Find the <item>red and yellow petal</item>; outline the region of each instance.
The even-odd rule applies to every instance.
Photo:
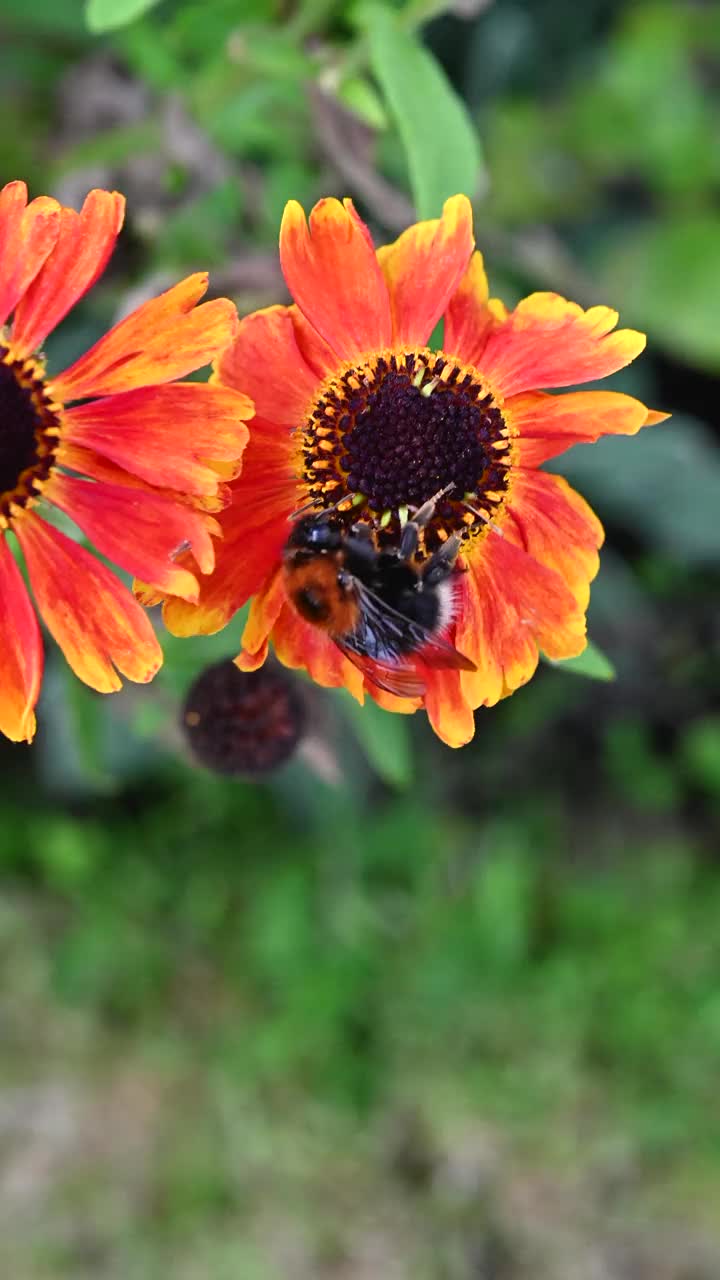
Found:
[[[61,207],[56,201],[48,197],[39,197],[28,205],[26,183],[17,181],[7,184],[0,192],[0,326],[4,324],[42,268],[56,243],[60,229]]]
[[[403,698],[390,693],[376,685],[372,681],[365,679],[365,693],[372,698],[374,702],[384,710],[394,713],[412,715],[423,706],[421,699],[415,699]]]
[[[649,410],[639,401],[625,394],[609,391],[580,391],[553,395],[541,392],[528,392],[512,398],[505,406],[505,416],[515,437],[516,458],[521,467],[536,467],[576,444],[594,442],[604,435],[634,435],[643,427],[664,421],[669,415]]]
[[[536,561],[507,538],[491,531],[474,553],[467,556],[468,570],[461,583],[462,599],[456,623],[456,647],[476,664],[476,672],[460,672],[461,687],[470,706],[491,706],[529,680],[537,667],[539,647],[552,658],[560,659],[578,655],[586,645],[584,613],[560,575]]]
[[[352,202],[326,198],[314,206],[308,224],[302,206],[291,200],[285,210],[280,231],[280,259],[287,285],[301,312],[342,361],[352,360],[392,345],[392,322],[388,292],[368,230],[355,212]]]
[[[281,521],[269,519],[259,527],[246,531],[234,524],[224,526],[225,536],[216,547],[216,570],[207,578],[201,579],[195,602],[191,603],[173,593],[163,604],[163,620],[169,632],[178,637],[214,634],[223,629],[236,613],[259,588],[272,560],[277,563],[288,535],[287,513]],[[148,604],[151,598],[143,597]]]
[[[212,575],[201,581],[197,603],[192,605],[173,598],[165,603],[163,615],[166,626],[174,635],[212,634],[222,629],[245,602],[259,589],[267,576],[279,562],[290,529],[289,517],[299,504],[295,450],[286,430],[257,419],[253,422],[251,438],[245,453],[242,476],[231,486],[234,501],[218,518],[223,538],[216,544],[216,566]]]
[[[336,353],[307,320],[297,306],[293,305],[289,309],[299,350],[304,360],[316,375],[319,382],[323,382],[337,371],[340,362]]]
[[[599,551],[604,539],[603,526],[585,500],[561,477],[540,471],[518,469],[514,474],[507,514],[514,520],[522,546],[537,561],[558,573],[567,585],[581,609],[586,609],[589,600],[590,584],[599,569]]]
[[[431,724],[438,737],[449,746],[456,748],[464,746],[473,738],[475,730],[474,714],[465,692],[461,678],[464,673],[454,669],[434,669],[427,672],[424,706]]]
[[[246,420],[253,416],[253,406],[248,397],[225,387],[195,383],[177,383],[138,389],[82,404],[64,412],[64,438],[70,443],[94,450],[124,469],[157,486],[198,494],[215,494],[220,477],[207,460],[235,460],[240,458],[248,439]]]
[[[152,679],[162,663],[162,652],[147,614],[109,570],[83,548],[29,511],[13,524],[26,561],[35,598],[45,623],[76,675],[97,691],[105,693],[117,691],[121,686],[118,671],[134,682],[145,683]]]
[[[0,535],[0,615],[3,621],[2,639],[0,643],[0,732],[14,742],[32,741],[36,726],[34,710],[40,691],[43,667],[43,648],[38,622],[22,576],[4,536]]]
[[[166,592],[192,600],[197,599],[198,587],[195,576],[172,558],[185,544],[189,546],[202,573],[210,573],[214,563],[214,553],[208,517],[172,501],[163,495],[135,488],[85,480],[57,473],[51,478],[44,496],[72,518],[100,551],[127,572]]]
[[[534,293],[523,300],[489,336],[482,352],[481,371],[497,394],[507,397],[527,391],[566,386],[606,377],[628,364],[645,348],[645,336],[633,330],[614,331],[618,318],[617,312],[605,306],[595,306],[586,310],[554,293]]]
[[[242,649],[236,660],[237,665],[243,670],[249,671],[259,669],[267,656],[269,638],[281,612],[287,601],[283,580],[282,567],[278,564],[259,590],[253,597],[242,638]]]
[[[123,469],[108,459],[80,445],[61,443],[56,456],[59,464],[86,477],[113,485],[119,485],[152,494],[159,494],[177,504],[207,513],[215,513],[224,510],[231,500],[230,487],[221,483],[214,495],[191,494],[187,492],[160,488]]]
[[[240,321],[236,337],[215,363],[214,380],[225,386],[243,391],[253,400],[257,416],[289,428],[301,424],[307,416],[320,384],[320,379],[304,358],[299,346],[290,307],[274,306],[254,313]]]
[[[499,565],[493,573],[492,546],[483,545],[473,557],[468,557],[468,569],[461,582],[462,600],[456,623],[456,646],[476,664],[476,672],[462,672],[461,687],[470,706],[493,706],[509,692],[527,682],[535,671],[538,660],[537,644],[530,628],[519,615],[516,596],[510,596],[500,578]]]
[[[482,354],[489,336],[507,316],[506,307],[497,299],[488,299],[488,286],[482,254],[475,250],[458,285],[445,310],[443,349],[462,363],[478,366],[482,359]]]
[[[168,383],[210,363],[233,340],[238,322],[235,307],[228,299],[218,299],[196,306],[207,290],[208,273],[197,273],[141,306],[115,326],[84,355],[50,383],[52,393],[62,401],[115,394],[150,385]]]
[[[377,255],[389,291],[393,325],[393,340],[396,347],[412,348],[426,345],[431,333],[461,283],[473,251],[472,207],[466,196],[458,195],[446,200],[441,218],[417,223],[403,232],[395,242],[378,250]]]
[[[97,280],[107,264],[123,222],[125,202],[120,193],[95,190],[89,193],[79,214],[72,209],[62,208],[60,215],[59,230],[55,246],[16,308],[12,331],[12,344],[16,356],[26,356],[39,347],[47,336]]]

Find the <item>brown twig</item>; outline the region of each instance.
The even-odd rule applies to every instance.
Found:
[[[411,200],[379,174],[374,163],[375,132],[316,82],[309,85],[308,90],[315,133],[324,154],[351,190],[359,195],[377,221],[391,230],[401,230],[414,220],[414,209]]]

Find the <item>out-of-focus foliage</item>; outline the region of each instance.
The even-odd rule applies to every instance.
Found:
[[[100,33],[123,26],[137,18],[154,6],[160,0],[86,0],[86,18],[88,27],[95,33]]]
[[[597,647],[593,642],[589,641],[584,651],[578,656],[561,663],[552,664],[563,670],[601,680],[611,680],[615,678],[615,671],[609,660]]]
[[[103,701],[77,684],[50,652],[39,739],[30,752],[3,746],[0,939],[0,1222],[7,1275],[30,1280],[330,1278],[554,1280],[581,1275],[712,1280],[719,1274],[720,1135],[715,1098],[720,1060],[720,696],[718,372],[720,14],[716,5],[680,0],[492,0],[371,5],[321,0],[0,1],[0,181],[19,176],[73,204],[93,185],[117,186],[128,194],[128,227],[106,277],[48,345],[49,362],[71,360],[120,313],[186,272],[210,266],[214,292],[233,296],[242,312],[286,299],[275,246],[284,201],[351,194],[379,239],[393,239],[419,210],[431,217],[459,184],[474,191],[477,234],[494,290],[510,302],[534,288],[619,307],[623,322],[648,330],[648,355],[612,382],[674,416],[637,436],[577,449],[556,463],[599,511],[609,535],[589,614],[597,649],[559,670],[546,663],[530,686],[479,718],[476,742],[458,754],[440,747],[419,718],[391,716],[303,683],[309,730],[298,758],[260,786],[216,778],[192,767],[178,718],[188,686],[203,667],[237,652],[243,619],[209,640],[163,640],[167,663],[155,684]],[[573,664],[597,679],[570,679]]]
[[[463,106],[433,58],[422,47],[417,38],[403,30],[390,10],[378,4],[367,4],[360,9],[361,25],[368,43],[371,67],[385,96],[403,142],[418,217],[435,217],[447,195],[462,191],[474,196],[480,185],[481,168],[478,138]]]

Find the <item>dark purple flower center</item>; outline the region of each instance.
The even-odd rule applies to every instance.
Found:
[[[49,474],[58,444],[59,432],[56,410],[46,393],[45,385],[34,360],[14,360],[7,348],[0,345],[0,520],[7,520],[11,505],[24,506],[35,495]]]
[[[255,672],[241,672],[229,658],[206,668],[194,682],[187,696],[182,716],[182,726],[193,754],[204,765],[215,772],[230,775],[253,776],[271,772],[291,757],[304,735],[306,722],[305,704],[297,680],[289,673],[276,666],[267,665]]]
[[[405,353],[384,353],[372,358],[366,365],[348,369],[324,385],[303,433],[304,478],[318,507],[331,507],[348,495],[348,520],[362,518],[378,525],[388,539],[395,538],[406,515],[450,485],[449,494],[439,502],[425,542],[428,551],[452,531],[468,532],[487,525],[504,499],[508,476],[510,441],[502,413],[474,371],[459,366],[440,353],[421,351]]]

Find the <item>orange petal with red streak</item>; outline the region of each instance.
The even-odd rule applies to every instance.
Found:
[[[535,671],[538,661],[538,648],[533,632],[518,612],[518,599],[508,591],[497,566],[493,566],[491,558],[492,547],[483,545],[474,556],[468,556],[468,570],[461,581],[462,605],[458,612],[456,627],[456,643],[476,664],[476,672],[462,672],[461,686],[471,707],[494,705],[507,694],[528,681]]]
[[[583,391],[552,395],[541,392],[529,392],[512,398],[505,406],[505,417],[516,436],[515,445],[518,463],[525,467],[535,467],[576,444],[593,442],[605,435],[634,435],[643,427],[665,420],[669,415],[649,411],[644,404],[628,395],[610,391]]]
[[[72,518],[100,551],[127,572],[166,592],[193,600],[197,598],[198,588],[194,575],[173,560],[173,556],[188,542],[202,573],[210,573],[214,562],[214,554],[206,517],[161,495],[129,487],[85,480],[56,473],[45,490],[45,496]]]
[[[39,197],[27,205],[27,188],[24,182],[10,182],[0,192],[0,326],[4,324],[41,269],[55,245],[60,228],[61,206],[50,197]]]
[[[259,669],[264,663],[268,655],[269,639],[280,612],[286,601],[281,568],[279,564],[258,592],[253,598],[242,638],[242,649],[234,661],[240,670],[251,672]]]
[[[124,218],[125,200],[119,193],[93,189],[88,195],[79,214],[71,209],[61,208],[57,241],[40,272],[30,285],[16,309],[12,332],[12,345],[17,355],[24,356],[36,349],[101,275],[112,252]]]
[[[538,562],[507,538],[491,531],[476,550],[467,556],[468,571],[461,580],[462,603],[457,615],[455,643],[477,666],[476,672],[460,672],[462,690],[471,706],[492,705],[531,679],[538,663],[538,646],[554,658],[576,656],[586,645],[584,613],[559,575]]]
[[[422,706],[422,699],[415,699],[401,698],[382,689],[370,681],[365,681],[365,692],[383,709],[393,713],[412,715]]]
[[[356,213],[351,201],[326,198],[314,206],[308,224],[302,207],[295,201],[288,202],[283,217],[280,234],[280,255],[283,272],[291,294],[305,317],[342,360],[355,360],[370,352],[388,347],[392,341],[392,323],[388,293],[368,230]]]
[[[320,384],[318,377],[306,362],[299,347],[289,307],[275,306],[255,313],[241,320],[236,337],[226,351],[216,360],[214,379],[223,385],[241,390],[251,397],[258,416],[284,426],[299,426],[307,417]]]
[[[588,504],[562,477],[539,471],[517,469],[514,474],[508,509],[515,521],[525,550],[537,561],[558,573],[566,583],[581,608],[587,608],[590,592],[590,583],[596,575],[599,567],[598,550],[605,539],[602,525]]]
[[[465,274],[474,246],[471,204],[465,195],[457,195],[445,201],[442,218],[417,223],[409,228],[392,244],[379,249],[377,254],[389,292],[393,324],[393,337],[396,347],[424,346]]]
[[[644,349],[646,340],[643,334],[630,329],[613,332],[618,319],[617,312],[601,305],[586,310],[554,293],[540,292],[525,298],[495,331],[491,332],[483,349],[481,371],[496,392],[504,396],[515,395],[528,390],[567,386],[605,377],[628,364]]]
[[[310,368],[317,376],[320,383],[337,371],[339,362],[337,354],[305,318],[297,306],[293,305],[289,309],[295,331],[296,341],[303,358]]]
[[[72,443],[95,450],[121,467],[155,485],[198,494],[215,494],[220,477],[206,459],[231,460],[240,458],[249,437],[245,420],[253,416],[253,404],[247,397],[227,388],[196,383],[178,383],[140,389],[81,404],[64,413],[64,438]]]
[[[488,337],[507,316],[507,312],[500,300],[488,298],[488,285],[482,254],[475,250],[445,312],[443,350],[457,358],[461,363],[479,365]]]
[[[222,629],[249,597],[255,594],[278,563],[290,531],[289,516],[299,504],[294,447],[285,430],[257,419],[253,421],[250,441],[245,452],[242,476],[231,485],[233,502],[217,517],[223,537],[215,546],[216,563],[213,575],[201,580],[197,604],[191,605],[175,599],[168,600],[162,612],[166,626],[174,635],[212,634]]]
[[[108,459],[82,446],[61,442],[57,455],[57,461],[64,467],[96,480],[118,485],[152,494],[159,494],[177,504],[208,513],[222,511],[231,499],[229,486],[220,483],[215,494],[196,494],[158,487],[123,469]],[[212,532],[219,533],[219,527],[215,520],[208,525]]]
[[[243,650],[233,659],[236,666],[241,670],[247,672],[252,672],[260,669],[264,664],[267,659],[269,651],[269,641],[265,640],[261,646],[254,652]]]
[[[147,614],[109,570],[82,547],[29,511],[13,526],[23,550],[35,598],[44,621],[76,675],[91,687],[103,693],[114,692],[121,687],[118,671],[134,682],[146,683],[153,678],[162,663],[162,653]]]
[[[449,746],[456,748],[464,746],[473,738],[475,730],[474,714],[466,696],[461,679],[461,673],[453,669],[434,669],[427,669],[424,703],[430,722],[436,734]]]
[[[140,387],[170,382],[210,363],[232,340],[237,328],[237,312],[230,300],[220,299],[195,306],[207,290],[207,273],[197,273],[141,306],[115,326],[68,369],[51,382],[51,391],[62,401],[126,392]]]
[[[40,692],[43,668],[43,648],[38,622],[22,576],[4,536],[0,534],[0,615],[3,621],[3,631],[0,646],[0,732],[13,741],[32,741],[36,728],[34,709]]]

